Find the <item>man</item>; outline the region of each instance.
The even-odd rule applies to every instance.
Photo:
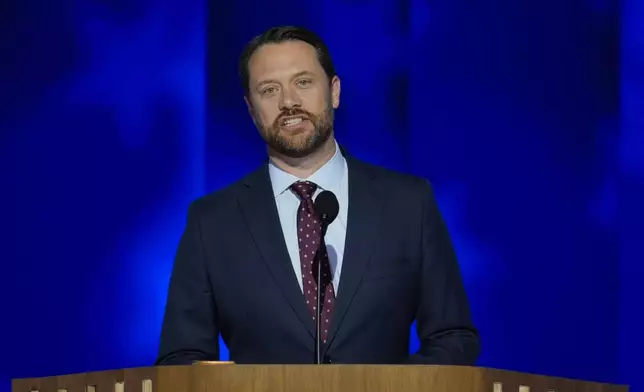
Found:
[[[195,201],[189,209],[186,228],[179,245],[170,285],[157,365],[191,363],[198,360],[219,360],[219,333],[230,350],[230,359],[238,363],[315,363],[317,286],[313,260],[320,243],[327,245],[319,260],[324,271],[321,340],[321,349],[325,363],[377,363],[474,364],[479,352],[479,338],[473,326],[455,255],[429,183],[421,179],[389,171],[360,161],[339,147],[334,137],[333,116],[340,103],[340,82],[325,44],[313,33],[297,27],[276,27],[251,41],[241,57],[240,72],[249,113],[268,147],[269,162],[235,184]],[[322,190],[334,192],[341,210],[322,240],[319,220],[312,203]],[[419,352],[408,354],[410,327],[415,319],[421,344]]]

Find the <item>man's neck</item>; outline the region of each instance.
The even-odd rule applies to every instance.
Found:
[[[280,169],[301,179],[308,178],[331,159],[334,155],[336,151],[336,144],[334,138],[330,138],[320,149],[305,157],[299,158],[291,158],[278,154],[271,150],[269,150],[269,155],[273,163]]]

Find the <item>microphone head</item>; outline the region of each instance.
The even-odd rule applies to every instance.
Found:
[[[339,212],[339,204],[336,196],[332,192],[328,191],[322,191],[316,198],[314,204],[314,209],[324,224],[329,225],[335,220]]]

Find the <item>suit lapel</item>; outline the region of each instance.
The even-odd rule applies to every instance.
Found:
[[[349,203],[348,210],[346,242],[339,288],[337,293],[327,348],[331,344],[337,333],[360,283],[364,271],[368,263],[380,220],[383,203],[383,195],[375,180],[375,173],[370,167],[347,155],[347,161],[349,176]]]
[[[247,224],[260,253],[277,285],[282,291],[286,299],[312,337],[315,337],[315,324],[306,305],[304,297],[300,289],[292,266],[279,220],[277,208],[274,198],[267,167],[265,166],[248,176],[245,186],[238,200]]]

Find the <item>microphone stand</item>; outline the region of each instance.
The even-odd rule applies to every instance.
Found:
[[[317,293],[316,316],[316,345],[315,350],[316,364],[322,364],[321,347],[322,309],[321,310],[322,300],[321,298],[323,293],[322,288],[322,260],[323,252],[326,251],[325,236],[328,226],[326,214],[321,215],[321,236],[317,250],[316,249],[315,259],[317,263]]]

